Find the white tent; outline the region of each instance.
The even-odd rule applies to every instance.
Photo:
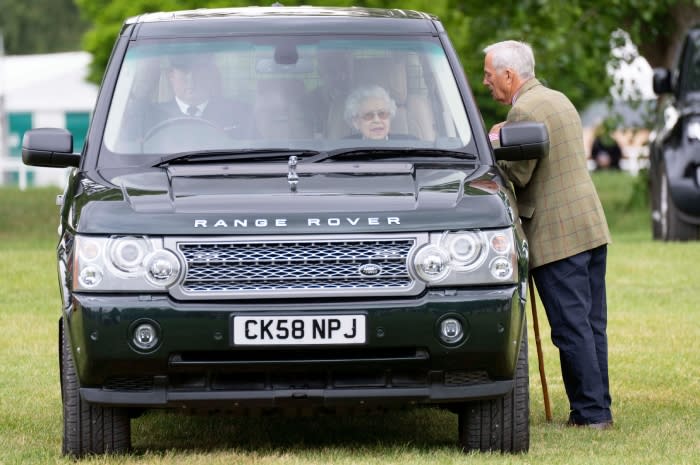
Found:
[[[13,130],[10,123],[11,117],[18,114],[30,115],[31,127],[68,127],[67,113],[84,113],[86,118],[92,112],[99,87],[86,81],[91,55],[86,52],[67,52],[63,53],[10,56],[0,56],[0,106],[0,125],[3,129],[0,133],[0,183],[5,182],[9,174],[17,178],[21,188],[27,184],[27,173],[31,173],[32,185],[62,184],[65,179],[65,170],[25,167],[16,155],[21,139],[22,131]],[[76,134],[81,142],[84,134]],[[13,149],[15,154],[11,156]]]
[[[33,55],[7,56],[0,58],[0,91],[5,93],[5,111],[69,111],[92,110],[97,94],[97,86],[86,81],[91,55],[86,52],[69,52],[63,53]]]

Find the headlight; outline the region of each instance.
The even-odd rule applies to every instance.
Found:
[[[454,268],[466,271],[477,268],[484,260],[487,255],[483,253],[486,245],[486,241],[483,233],[477,232],[460,232],[451,234],[445,234],[445,246],[449,251]]]
[[[433,286],[458,286],[463,285],[512,283],[518,281],[517,260],[514,233],[510,228],[501,230],[445,232],[441,234],[430,234],[430,243],[423,246],[413,255],[413,269],[418,278]]]
[[[496,257],[491,263],[489,267],[490,272],[493,277],[499,280],[507,280],[512,276],[514,268],[511,262],[504,257]]]
[[[450,257],[445,251],[436,246],[428,245],[420,250],[416,255],[414,261],[416,271],[421,279],[427,282],[438,282],[446,277],[449,272]]]
[[[78,281],[81,286],[87,289],[93,289],[97,287],[101,282],[103,277],[103,273],[101,268],[93,265],[87,265],[81,269],[78,275]]]
[[[687,134],[688,139],[693,140],[700,140],[700,120],[693,120],[688,123],[686,128]]]
[[[110,239],[107,245],[111,262],[116,268],[127,273],[137,272],[143,265],[144,258],[152,249],[151,245],[145,237],[137,237],[127,236]]]
[[[176,256],[171,252],[167,250],[158,250],[148,256],[145,260],[146,278],[152,283],[157,286],[168,286],[175,282],[179,275],[180,268],[180,264]]]
[[[182,267],[179,258],[172,252],[164,248],[162,239],[143,236],[122,236],[100,237],[76,236],[74,256],[74,290],[78,292],[137,291],[162,292],[175,283],[180,276]]]

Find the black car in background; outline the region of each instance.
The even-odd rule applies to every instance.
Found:
[[[652,208],[653,238],[663,240],[694,240],[700,238],[700,24],[689,30],[674,69],[657,68],[654,72],[654,90],[659,97],[657,119],[650,143],[650,181]]]

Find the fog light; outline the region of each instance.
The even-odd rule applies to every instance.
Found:
[[[157,328],[153,324],[147,323],[142,323],[135,328],[133,335],[133,343],[138,349],[145,350],[149,350],[155,347],[159,341]]]
[[[442,341],[448,344],[453,344],[460,341],[464,335],[464,331],[462,325],[460,321],[454,318],[447,318],[440,323],[440,337]]]

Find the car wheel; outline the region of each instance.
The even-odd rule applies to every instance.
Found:
[[[662,170],[660,186],[660,199],[659,201],[661,237],[667,241],[681,241],[694,240],[698,239],[700,228],[696,225],[687,223],[682,220],[670,194],[669,184],[667,176],[664,170]]]
[[[458,413],[458,424],[459,442],[464,452],[475,451],[494,451],[518,453],[529,451],[529,387],[527,331],[523,331],[523,339],[517,364],[513,390],[502,398],[469,402]]]
[[[79,392],[79,382],[72,354],[67,338],[65,325],[62,320],[59,325],[61,390],[63,407],[63,441],[62,450],[63,454],[75,457],[80,457],[90,454],[119,453],[128,451],[130,447],[130,420],[126,409],[116,408],[109,408],[91,405],[82,399]]]

